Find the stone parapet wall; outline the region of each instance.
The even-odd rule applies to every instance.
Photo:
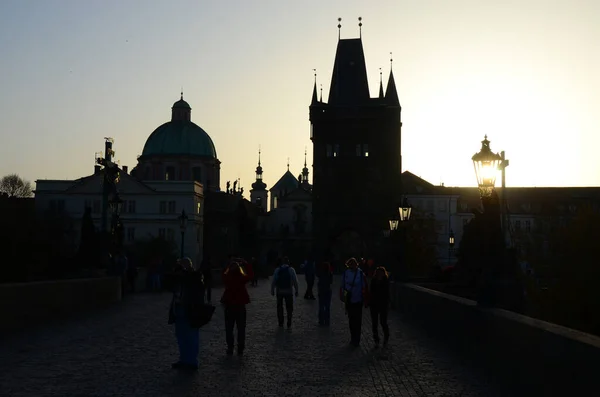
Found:
[[[111,304],[121,300],[121,280],[117,277],[104,277],[98,278],[63,280],[23,283],[0,284],[0,332],[15,331],[28,327],[67,317],[71,315]]]
[[[486,363],[490,376],[501,376],[530,386],[529,395],[588,395],[588,391],[600,389],[600,378],[597,374],[597,370],[600,366],[600,338],[589,334],[501,309],[479,307],[474,301],[432,290],[412,284],[398,283],[390,283],[392,304],[406,320],[419,323],[424,332],[444,341],[449,348],[457,349],[467,357],[479,359]]]

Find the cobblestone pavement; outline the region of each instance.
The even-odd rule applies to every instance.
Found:
[[[62,323],[6,338],[0,344],[0,395],[5,396],[192,396],[470,396],[514,396],[518,393],[500,389],[477,365],[448,351],[445,347],[423,335],[394,312],[390,313],[391,337],[389,347],[374,350],[368,311],[364,312],[363,337],[360,349],[348,348],[349,334],[344,310],[335,293],[332,304],[332,324],[330,328],[317,327],[317,302],[297,299],[292,329],[282,329],[277,326],[274,298],[270,296],[266,281],[261,281],[258,288],[249,287],[252,301],[248,308],[247,348],[244,357],[225,356],[223,309],[218,307],[212,322],[201,330],[201,365],[198,373],[181,373],[169,367],[177,358],[177,349],[172,326],[167,325],[167,310],[170,298],[169,294],[141,294],[129,296],[119,305]],[[220,298],[221,289],[212,293]]]

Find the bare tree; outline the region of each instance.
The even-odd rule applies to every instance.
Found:
[[[17,174],[10,174],[3,177],[0,181],[0,192],[10,197],[32,197],[32,190],[31,183],[23,179]]]

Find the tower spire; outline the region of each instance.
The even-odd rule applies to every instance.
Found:
[[[359,25],[358,23],[359,29],[359,38],[362,38],[362,17],[358,17]]]
[[[305,154],[304,158],[305,156],[304,161],[304,165],[305,169],[307,166],[307,149],[305,146],[305,151],[304,156]]]
[[[258,165],[260,168],[261,164],[261,148],[259,144],[258,159]]]
[[[302,172],[300,180],[302,184],[304,187],[308,186],[308,181],[309,171],[307,167],[307,149],[305,145],[304,162],[304,167],[302,170]]]
[[[287,159],[287,169],[289,172],[289,164],[290,166],[289,161],[289,156]]]
[[[322,84],[320,84],[320,102],[322,102],[322,90],[323,92]]]
[[[318,103],[317,92],[317,87],[316,80],[317,76],[316,69],[312,69],[314,73],[314,84],[312,97],[311,101],[311,105],[317,104]]]
[[[181,95],[180,99],[183,100],[183,87],[181,87]]]
[[[383,84],[382,81],[382,68],[379,68],[380,74],[380,81],[379,94],[379,98],[384,98]]]
[[[399,100],[398,96],[392,68],[393,62],[392,54],[390,51],[390,73],[386,90],[385,97],[387,104],[390,105],[400,106]]]
[[[338,19],[338,40],[342,39],[341,38],[341,25],[342,27],[341,23],[342,19],[340,16]]]

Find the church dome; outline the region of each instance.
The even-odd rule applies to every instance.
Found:
[[[191,107],[183,98],[183,92],[180,99],[172,105],[172,120],[160,126],[150,135],[145,144],[142,153],[142,157],[155,156],[187,156],[217,158],[215,147],[211,138],[203,129],[191,121]]]
[[[143,149],[142,156],[163,155],[175,156],[178,155],[195,156],[217,158],[215,147],[211,138],[203,129],[191,121],[178,120],[168,122],[160,126],[150,135],[145,144]]]

